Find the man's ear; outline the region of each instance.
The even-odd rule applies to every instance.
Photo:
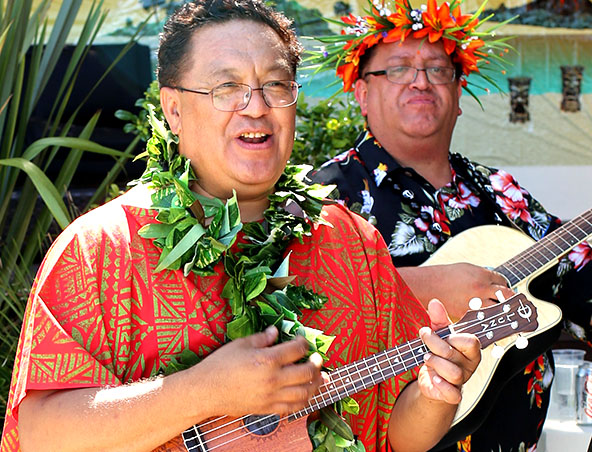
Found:
[[[360,78],[356,80],[354,87],[354,95],[357,101],[360,106],[362,115],[367,117],[367,94],[368,96],[367,82],[363,79]]]
[[[181,114],[180,95],[179,91],[169,87],[162,87],[160,90],[160,99],[162,110],[172,132],[177,135],[181,132]]]

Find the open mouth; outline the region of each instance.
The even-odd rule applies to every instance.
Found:
[[[256,144],[263,143],[269,139],[270,135],[264,134],[266,133],[254,132],[250,132],[248,133],[244,133],[240,135],[239,139],[247,143],[251,143]]]

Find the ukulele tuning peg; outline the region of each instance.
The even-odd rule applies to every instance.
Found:
[[[495,343],[492,349],[491,354],[495,359],[500,359],[503,355],[504,351],[503,347],[496,344]]]
[[[501,290],[499,290],[495,292],[495,295],[499,302],[502,303],[506,301],[506,300]]]
[[[482,300],[478,297],[474,297],[469,300],[469,308],[472,310],[479,310],[482,306]]]
[[[516,340],[516,348],[521,349],[521,350],[526,348],[528,345],[528,340],[526,337],[519,335]]]

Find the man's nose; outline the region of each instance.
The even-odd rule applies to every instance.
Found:
[[[263,95],[263,88],[252,88],[250,97],[247,105],[244,109],[239,111],[239,113],[249,115],[255,117],[259,117],[267,113],[270,108],[265,101]]]
[[[421,90],[429,88],[431,84],[428,78],[426,69],[417,69],[415,80],[411,83],[410,84],[410,88],[423,89]]]

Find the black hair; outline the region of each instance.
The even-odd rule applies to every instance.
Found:
[[[157,75],[160,86],[174,86],[178,84],[180,76],[185,69],[188,59],[190,41],[195,31],[204,26],[218,23],[223,23],[233,20],[248,20],[267,25],[274,30],[286,46],[286,55],[294,76],[301,59],[302,47],[292,27],[292,22],[281,13],[274,10],[258,0],[199,0],[184,4],[168,19],[160,36],[158,55]]]

